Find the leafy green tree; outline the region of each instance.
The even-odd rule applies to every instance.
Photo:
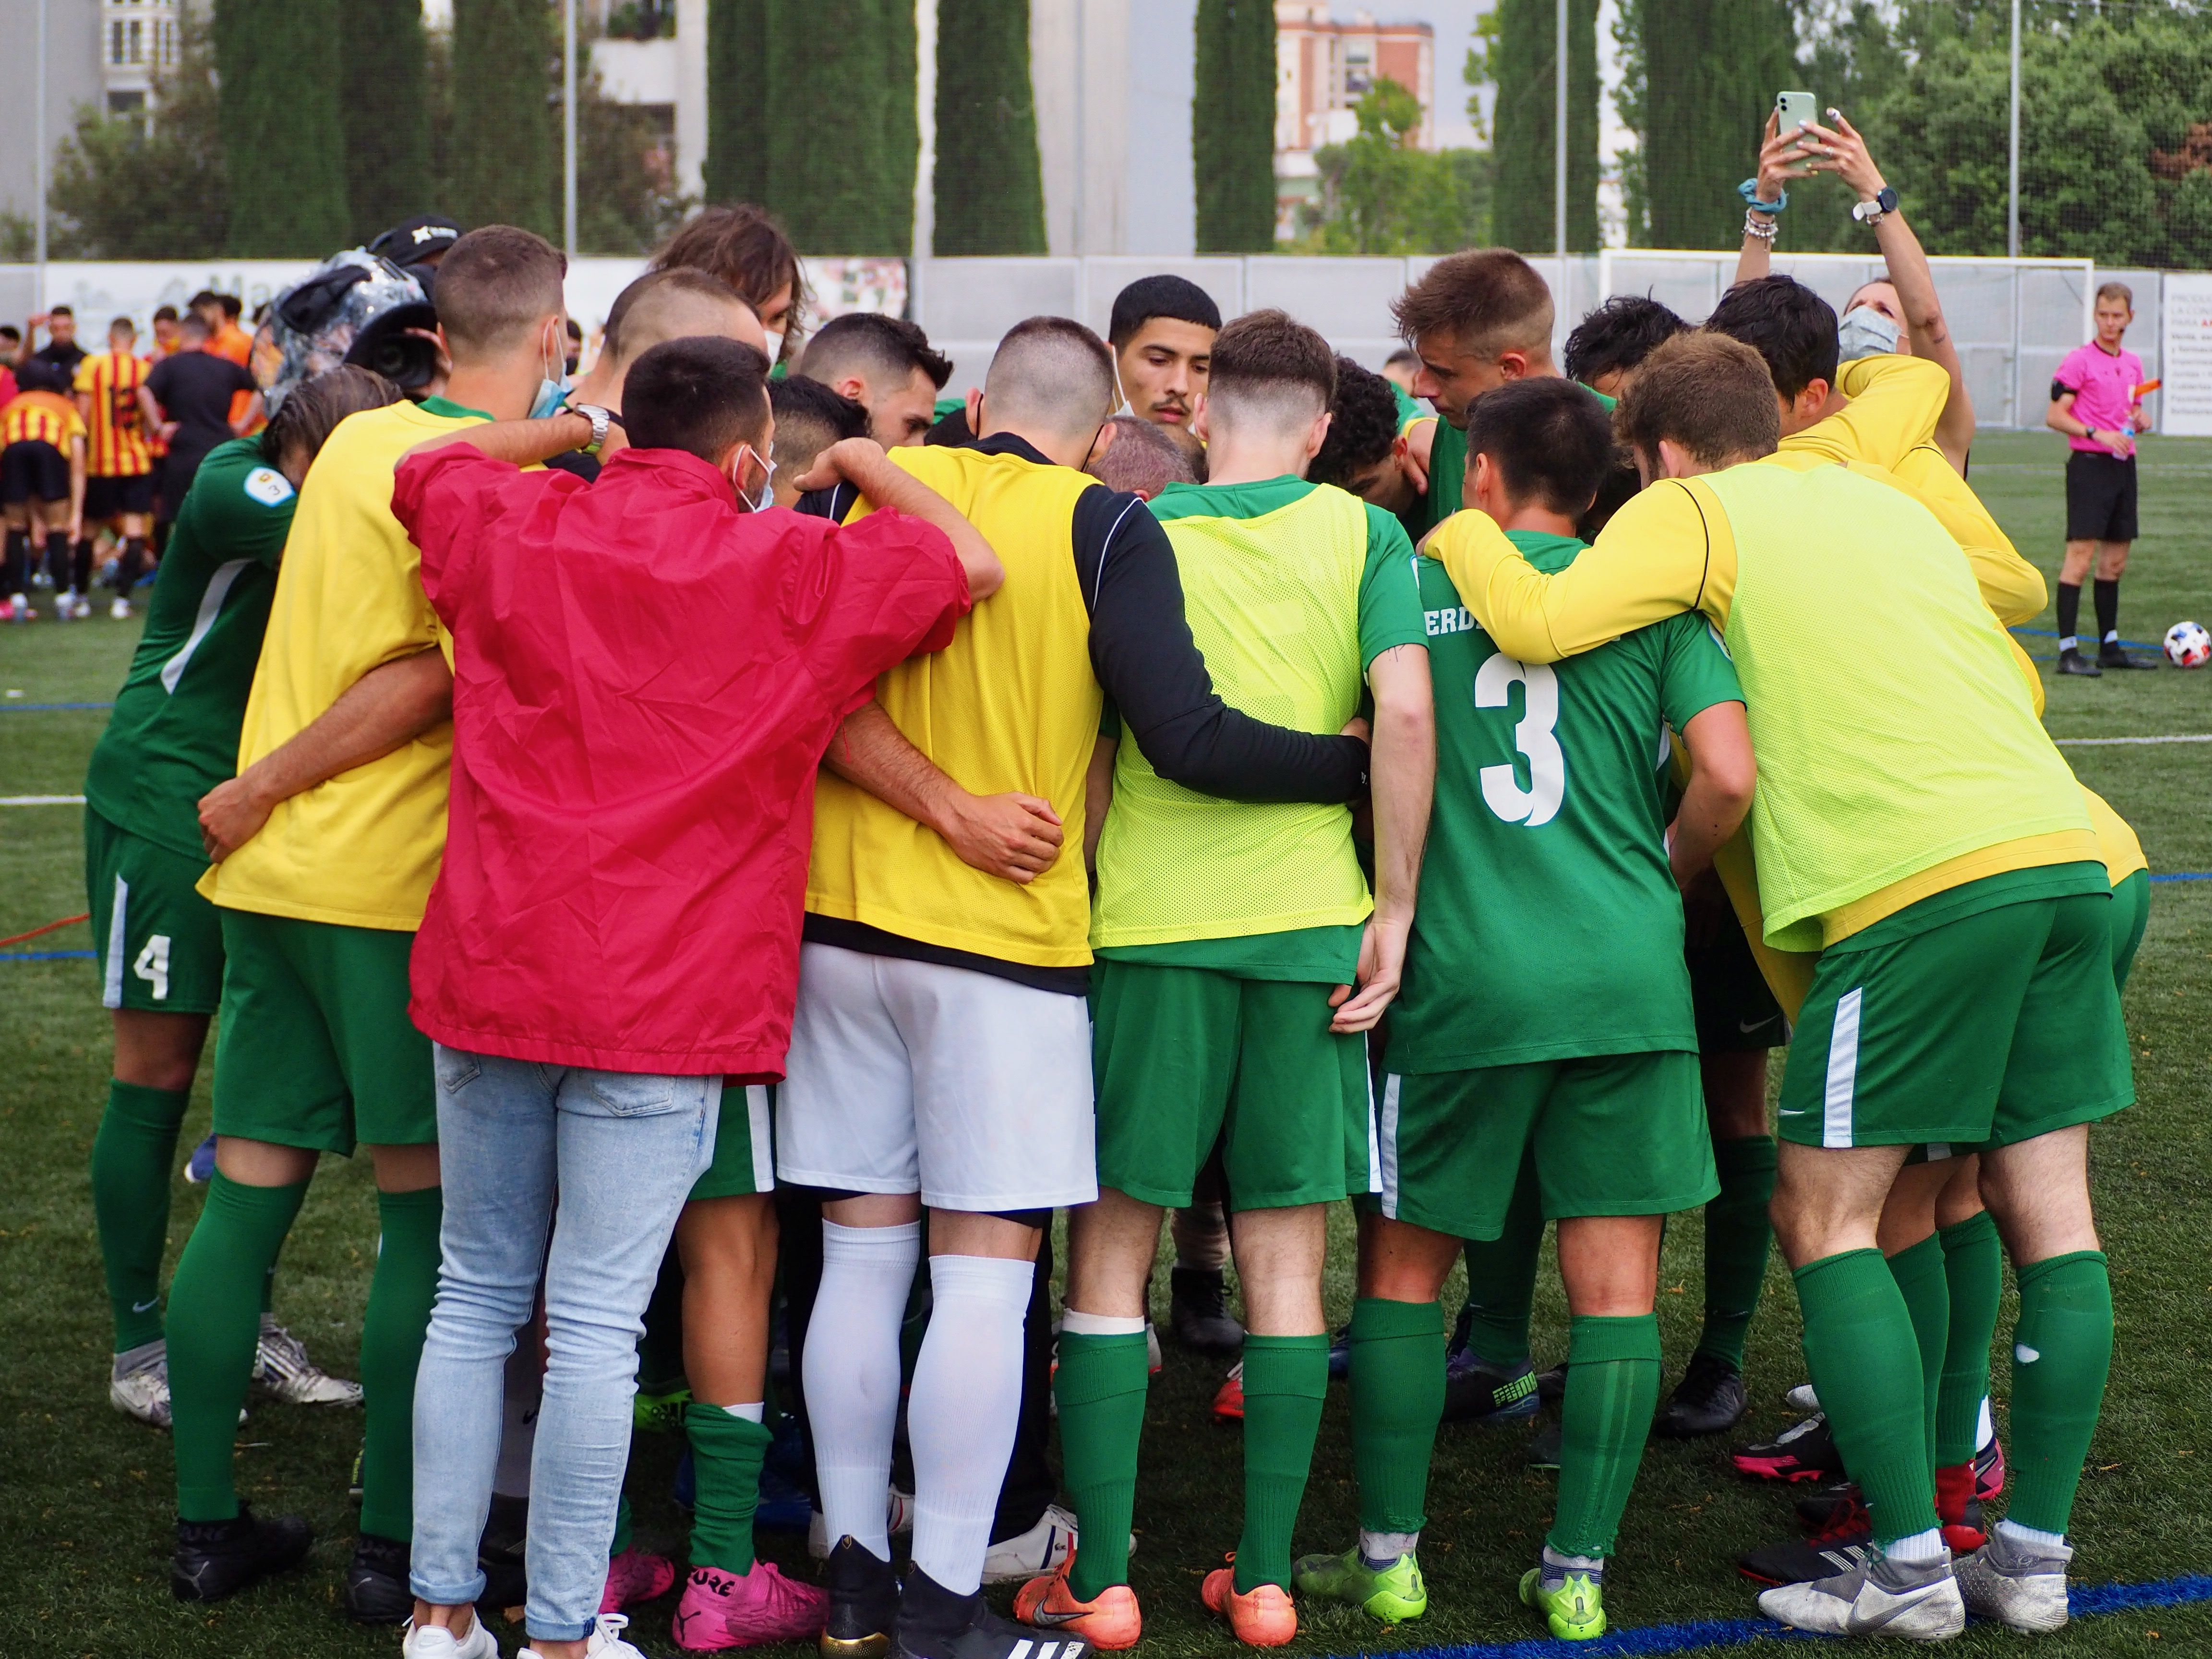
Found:
[[[764,72],[769,115],[763,125],[768,158],[763,204],[781,219],[796,245],[809,253],[856,255],[901,254],[910,250],[914,172],[908,142],[892,130],[914,118],[913,100],[890,87],[902,61],[912,82],[912,10],[898,0],[769,0]]]
[[[465,225],[513,224],[557,239],[561,147],[548,64],[557,58],[552,10],[541,0],[454,0],[451,48],[452,131],[447,189],[452,212]]]
[[[340,0],[215,0],[213,35],[220,92],[221,128],[231,192],[226,252],[239,258],[323,256],[347,244],[349,226],[340,101]]]
[[[347,0],[340,8],[339,55],[343,66],[339,107],[343,134],[347,199],[353,240],[364,245],[392,224],[435,207],[430,193],[430,150],[425,33],[418,0]]]
[[[933,248],[940,255],[1042,255],[1047,250],[1042,180],[1030,66],[1028,0],[940,0],[939,16]]]
[[[1469,76],[1480,74],[1497,88],[1492,110],[1496,166],[1495,234],[1500,243],[1532,253],[1556,251],[1557,10],[1555,0],[1502,0],[1485,21],[1495,21],[1486,52],[1470,49]],[[1596,0],[1569,0],[1567,240],[1571,252],[1590,252],[1599,246],[1597,205],[1600,84],[1596,46]]]
[[[1277,41],[1272,0],[1198,0],[1192,130],[1195,179],[1196,242],[1200,252],[1249,253],[1270,252],[1273,246],[1277,190],[1273,172]]]
[[[1638,164],[1628,181],[1632,240],[1658,247],[1733,247],[1741,239],[1742,206],[1735,186],[1753,169],[1759,127],[1776,94],[1796,76],[1795,20],[1785,0],[1624,0],[1620,29],[1634,42],[1628,68],[1634,78],[1620,106],[1640,137]]]
[[[707,200],[717,204],[763,201],[767,191],[767,149],[763,131],[769,104],[765,68],[770,0],[709,0],[708,41],[708,136],[702,176]]]
[[[1308,228],[1296,246],[1301,251],[1321,253],[1393,255],[1449,252],[1488,240],[1491,194],[1491,155],[1473,150],[1421,151],[1412,142],[1422,114],[1413,94],[1386,77],[1377,82],[1355,108],[1360,131],[1345,144],[1324,147],[1315,154],[1322,188],[1318,210],[1308,211]]]

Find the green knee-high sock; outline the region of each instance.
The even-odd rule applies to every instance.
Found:
[[[685,1424],[693,1461],[696,1498],[689,1556],[692,1564],[738,1575],[749,1574],[755,1564],[754,1525],[763,1465],[774,1435],[764,1425],[733,1415],[723,1407],[695,1402],[686,1407]]]
[[[1994,1218],[1984,1212],[1941,1231],[1950,1310],[1936,1411],[1936,1466],[1940,1468],[1970,1462],[1978,1450],[1982,1405],[1987,1395],[1990,1352],[2002,1297],[2002,1250]]]
[[[211,1178],[205,1205],[181,1255],[170,1291],[168,1358],[180,1517],[188,1521],[226,1521],[238,1514],[233,1474],[234,1443],[258,1343],[260,1285],[304,1199],[307,1184],[258,1188],[232,1182],[218,1170]]]
[[[1428,1473],[1444,1400],[1445,1337],[1438,1304],[1364,1298],[1355,1303],[1350,1333],[1352,1435],[1361,1527],[1370,1533],[1415,1533],[1423,1528]]]
[[[1705,1322],[1697,1352],[1720,1358],[1741,1372],[1747,1333],[1763,1288],[1772,1232],[1768,1213],[1778,1158],[1773,1137],[1759,1136],[1716,1141],[1713,1147],[1721,1191],[1705,1208]]]
[[[632,1511],[626,1491],[619,1493],[615,1525],[609,1548],[610,1560],[629,1549],[632,1537]]]
[[[2006,1519],[2019,1525],[2061,1534],[2068,1529],[2074,1496],[2101,1408],[2113,1344],[2113,1317],[2106,1257],[2100,1251],[2082,1251],[2052,1257],[2017,1270],[2021,1309],[2014,1330],[2011,1419],[2014,1488]]]
[[[362,1326],[361,1376],[364,1399],[363,1499],[359,1528],[365,1534],[401,1540],[412,1539],[412,1413],[416,1374],[435,1293],[440,1258],[441,1188],[410,1192],[378,1194],[381,1238]]]
[[[1532,1156],[1522,1163],[1499,1238],[1487,1241],[1468,1240],[1464,1248],[1468,1279],[1468,1345],[1473,1352],[1495,1365],[1516,1366],[1530,1358],[1529,1333],[1534,1287],[1544,1228],[1540,1192]]]
[[[1297,1516],[1310,1474],[1328,1381],[1328,1335],[1247,1337],[1244,1346],[1244,1517],[1235,1562],[1235,1587],[1242,1594],[1268,1582],[1288,1590],[1291,1582],[1291,1544]]]
[[[1062,1331],[1054,1382],[1066,1483],[1077,1510],[1081,1545],[1070,1575],[1070,1589],[1078,1598],[1088,1601],[1109,1587],[1127,1583],[1127,1544],[1133,1512],[1133,1496],[1149,1376],[1146,1338],[1141,1334],[1099,1335]]]
[[[1571,1319],[1557,1515],[1547,1540],[1560,1553],[1599,1559],[1610,1554],[1657,1406],[1662,1356],[1656,1314],[1627,1317],[1577,1316]]]
[[[159,1340],[163,1334],[159,1284],[170,1210],[170,1193],[179,1125],[189,1103],[189,1091],[155,1090],[113,1079],[91,1154],[90,1179],[98,1233],[114,1320],[114,1352],[119,1353]]]
[[[1795,1270],[1802,1312],[1804,1354],[1843,1461],[1862,1488],[1869,1506],[1875,1541],[1885,1546],[1936,1527],[1933,1471],[1929,1458],[1919,1352],[1911,1313],[1880,1251],[1864,1248],[1822,1258]]]
[[[1925,1435],[1931,1472],[1936,1465],[1936,1415],[1950,1322],[1949,1292],[1941,1238],[1934,1234],[1887,1260],[1911,1317],[1920,1358]]]

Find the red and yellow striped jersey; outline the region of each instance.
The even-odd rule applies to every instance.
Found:
[[[89,400],[88,473],[93,477],[121,477],[143,476],[153,469],[137,393],[151,370],[149,362],[133,354],[112,351],[88,356],[79,366],[74,382],[76,392]]]
[[[87,428],[71,401],[60,394],[45,391],[21,392],[0,411],[0,447],[21,441],[45,441],[66,453],[70,440],[84,438]]]

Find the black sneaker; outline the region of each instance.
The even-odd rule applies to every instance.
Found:
[[[1443,1420],[1496,1424],[1521,1420],[1535,1415],[1540,1407],[1537,1380],[1532,1363],[1525,1359],[1513,1366],[1498,1366],[1463,1347],[1448,1354]]]
[[[2093,678],[2101,677],[2102,669],[2098,664],[2086,659],[2076,649],[2061,652],[2057,663],[2057,672],[2059,675]]]
[[[2164,666],[2164,658],[2131,653],[2116,642],[2100,646],[2096,665],[2101,669],[2124,671],[2155,670]]]
[[[237,1516],[228,1521],[202,1522],[178,1521],[172,1565],[172,1589],[178,1600],[210,1601],[224,1599],[264,1577],[293,1568],[306,1556],[313,1539],[306,1520],[296,1516],[257,1516],[241,1502]]]
[[[895,1659],[1012,1659],[1018,1654],[1025,1659],[1051,1643],[1059,1645],[1055,1659],[1082,1659],[1091,1651],[1089,1642],[1055,1631],[1048,1632],[1006,1619],[993,1610],[980,1591],[964,1597],[945,1589],[911,1564],[905,1575],[896,1620]]]
[[[1221,1271],[1175,1266],[1171,1270],[1171,1328],[1179,1344],[1200,1352],[1225,1354],[1241,1352],[1245,1334],[1244,1328],[1227,1311],[1224,1279]]]
[[[826,1575],[830,1600],[825,1625],[817,1644],[823,1659],[883,1659],[891,1647],[900,1606],[900,1590],[891,1564],[878,1558],[848,1534],[841,1539],[828,1558]]]
[[[1558,1420],[1547,1423],[1532,1437],[1526,1458],[1527,1465],[1533,1469],[1557,1471],[1560,1465],[1563,1449],[1563,1426]]]
[[[398,1625],[413,1617],[415,1598],[409,1582],[410,1543],[363,1532],[360,1534],[342,1585],[342,1602],[348,1617],[356,1623],[369,1625]]]
[[[1662,1437],[1680,1439],[1720,1434],[1734,1427],[1744,1414],[1748,1402],[1741,1371],[1724,1359],[1705,1352],[1694,1352],[1681,1381],[1658,1414],[1654,1431]]]
[[[1730,1459],[1738,1472],[1751,1478],[1793,1483],[1815,1481],[1832,1482],[1844,1477],[1843,1463],[1823,1413],[1816,1413],[1784,1431],[1774,1442],[1756,1443],[1735,1449]]]

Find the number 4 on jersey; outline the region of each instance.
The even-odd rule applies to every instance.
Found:
[[[151,983],[154,1000],[167,1000],[169,988],[169,972],[170,936],[156,934],[151,936],[134,962],[133,971],[136,975]]]
[[[1506,763],[1482,768],[1479,775],[1485,802],[1501,820],[1535,828],[1552,821],[1561,807],[1566,781],[1564,754],[1553,732],[1559,710],[1557,675],[1549,665],[1524,664],[1500,653],[1484,660],[1476,675],[1473,702],[1478,708],[1506,708],[1512,685],[1522,685],[1524,713],[1514,729],[1515,744],[1528,764],[1529,787],[1521,787],[1516,765]]]

